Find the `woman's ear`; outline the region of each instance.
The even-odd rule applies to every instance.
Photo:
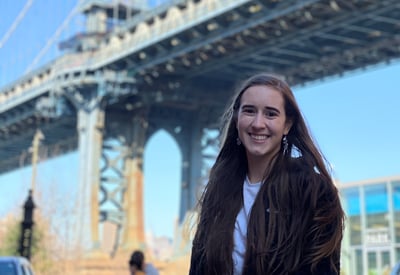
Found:
[[[294,121],[290,120],[287,119],[285,123],[284,135],[288,135],[289,132],[293,124],[293,122]]]

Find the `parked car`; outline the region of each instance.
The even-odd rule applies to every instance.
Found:
[[[34,273],[32,267],[30,263],[26,258],[17,256],[0,256],[0,274],[3,275],[34,275]]]

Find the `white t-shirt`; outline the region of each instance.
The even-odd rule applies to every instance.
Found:
[[[253,204],[258,193],[261,187],[262,182],[250,183],[248,177],[246,176],[243,186],[243,199],[244,203],[236,218],[235,226],[234,231],[234,247],[232,255],[234,268],[234,275],[241,275],[243,270],[244,259],[246,247],[247,229],[248,222]]]

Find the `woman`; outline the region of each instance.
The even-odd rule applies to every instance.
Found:
[[[272,274],[276,275],[285,274],[297,275],[304,274],[339,274],[340,266],[340,247],[342,238],[344,213],[341,206],[337,190],[328,172],[323,158],[310,135],[290,87],[282,80],[274,76],[266,74],[259,74],[250,78],[242,85],[225,115],[225,127],[223,131],[222,147],[211,170],[208,184],[202,197],[199,221],[193,243],[190,270],[190,275],[233,274],[237,275]]]

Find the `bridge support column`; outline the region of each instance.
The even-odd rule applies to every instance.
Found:
[[[126,250],[141,249],[145,249],[145,235],[143,213],[143,160],[144,148],[147,136],[148,121],[144,118],[139,116],[134,118],[133,129],[131,137],[131,153],[126,160],[125,173],[127,180],[126,189],[124,199],[125,219],[122,243],[122,248]]]
[[[180,256],[191,251],[191,237],[196,220],[196,206],[207,182],[209,171],[215,160],[219,147],[219,131],[214,128],[208,128],[205,124],[198,121],[196,117],[193,120],[184,124],[181,132],[175,134],[176,139],[181,148],[182,156],[182,178],[179,223],[179,227],[177,230],[174,241],[174,252],[175,256]]]
[[[99,200],[100,174],[100,163],[102,147],[104,123],[104,111],[99,105],[94,102],[88,106],[94,106],[91,108],[79,108],[78,113],[79,153],[80,170],[79,168],[79,182],[81,199],[80,200],[83,204],[78,211],[82,211],[81,218],[81,232],[80,232],[82,243],[85,247],[89,246],[93,250],[97,250],[100,248],[99,227]],[[90,233],[84,230],[90,227]],[[90,226],[86,223],[90,219]],[[86,198],[90,198],[89,202]]]
[[[202,155],[202,144],[201,144],[203,133],[203,127],[199,123],[195,122],[185,126],[180,134],[178,139],[181,146],[182,154],[182,174],[181,195],[179,219],[179,223],[181,224],[187,212],[195,207],[197,200],[196,195],[196,191],[201,179],[202,163],[203,156]]]
[[[208,180],[209,171],[214,163],[219,150],[219,130],[205,126],[201,123],[197,122],[192,122],[191,124],[187,125],[181,133],[176,135],[177,139],[182,151],[183,160],[182,161],[182,173],[181,200],[179,222],[182,222],[187,212],[194,210]]]

